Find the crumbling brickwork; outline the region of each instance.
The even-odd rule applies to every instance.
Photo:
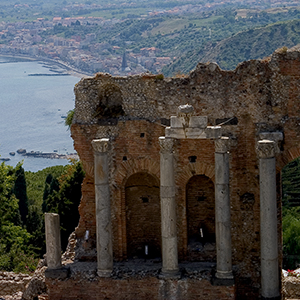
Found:
[[[77,244],[76,261],[96,260],[95,246],[96,240],[94,173],[94,156],[91,144],[93,139],[110,138],[112,147],[109,152],[111,216],[112,220],[113,254],[115,261],[121,261],[131,256],[134,234],[141,244],[145,242],[138,231],[153,223],[153,232],[159,232],[160,220],[153,212],[159,205],[149,208],[149,216],[143,217],[143,198],[152,198],[146,187],[139,196],[139,204],[130,203],[134,193],[130,196],[130,189],[135,188],[130,180],[139,174],[149,174],[155,183],[160,181],[160,154],[159,137],[165,135],[165,127],[169,125],[170,117],[176,115],[178,106],[188,103],[194,107],[196,116],[208,116],[208,125],[222,125],[222,135],[230,138],[230,193],[232,256],[237,295],[237,299],[257,299],[260,293],[260,212],[259,177],[258,159],[256,146],[261,134],[267,132],[281,132],[285,138],[279,142],[276,158],[278,201],[278,245],[280,261],[282,256],[281,229],[280,171],[286,164],[300,155],[300,53],[296,48],[285,52],[279,50],[266,60],[253,60],[242,63],[233,71],[223,71],[215,63],[199,64],[188,77],[161,79],[161,76],[146,74],[128,77],[114,77],[100,73],[92,78],[82,79],[75,87],[76,100],[74,120],[71,129],[75,147],[83,163],[86,175],[82,188],[82,199],[79,209],[81,217],[76,232]],[[215,179],[214,143],[211,139],[190,140],[177,140],[174,146],[178,251],[180,261],[192,259],[189,255],[189,233],[198,221],[194,214],[189,212],[193,204],[188,197],[197,197],[197,201],[208,201],[199,219],[208,222],[207,229],[213,239],[213,202],[213,188],[206,184],[189,196],[189,182],[193,185],[194,176],[201,176],[205,180],[214,183]],[[107,293],[114,292],[114,284],[104,281],[97,285],[91,283],[91,296],[104,283]],[[64,281],[56,283],[54,294],[67,289],[72,281]],[[134,220],[138,232],[130,233],[134,227],[129,221]],[[89,230],[89,241],[84,240],[85,230]],[[160,237],[156,237],[156,251],[160,246]],[[197,282],[199,298],[204,292]],[[207,290],[207,294],[215,296],[213,287]],[[206,299],[223,298],[208,295]],[[72,292],[79,296],[79,287]],[[133,286],[141,284],[133,280]],[[121,284],[130,285],[130,281]],[[127,299],[135,299],[133,295]]]

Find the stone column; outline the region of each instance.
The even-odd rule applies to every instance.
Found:
[[[258,142],[257,150],[259,158],[260,197],[260,226],[261,248],[261,283],[262,297],[265,299],[273,299],[280,298],[279,279],[278,250],[277,223],[277,208],[276,185],[276,177],[275,142],[270,140],[262,140]]]
[[[176,216],[175,186],[174,165],[174,157],[173,152],[174,140],[171,138],[160,137],[159,141],[161,149],[160,152],[160,186],[161,208],[161,221],[162,243],[162,277],[170,278],[179,276],[178,259],[177,239]]]
[[[110,147],[110,143],[109,139],[103,138],[104,139],[93,140],[92,144],[94,151],[94,172],[95,192],[96,214],[96,227],[97,249],[97,256],[98,276],[103,277],[110,277],[113,267],[112,239],[111,218],[110,198],[109,179],[109,173],[108,152]]]
[[[57,269],[61,268],[61,247],[60,224],[60,217],[58,214],[52,213],[45,213],[45,224],[46,246],[46,255],[47,265],[49,269]]]
[[[219,279],[233,279],[232,268],[232,260],[231,237],[231,216],[230,205],[229,182],[229,156],[228,151],[229,141],[229,137],[222,137],[215,140],[215,208],[216,240],[217,262],[217,268],[216,277]]]

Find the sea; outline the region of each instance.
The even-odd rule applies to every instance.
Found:
[[[68,159],[52,159],[32,157],[27,157],[17,153],[17,149],[24,149],[28,152],[32,151],[49,152],[54,152],[60,154],[68,154],[75,153],[73,146],[73,142],[68,127],[64,124],[67,113],[74,108],[75,103],[73,90],[76,83],[80,80],[79,76],[66,75],[66,71],[60,66],[54,63],[32,60],[28,60],[21,58],[0,56],[0,159],[6,159],[5,164],[13,166],[22,161],[25,171],[35,172],[50,166],[61,165],[67,165]],[[10,155],[11,152],[15,152],[14,156]]]

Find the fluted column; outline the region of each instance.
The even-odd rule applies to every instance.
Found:
[[[46,246],[46,255],[47,265],[49,269],[57,269],[61,268],[61,247],[60,224],[60,217],[58,214],[54,213],[45,213],[45,224]]]
[[[110,277],[113,267],[112,239],[111,220],[110,195],[109,182],[109,173],[108,152],[110,147],[110,143],[109,139],[104,138],[97,140],[93,140],[92,144],[94,151],[94,172],[95,192],[96,214],[96,227],[97,249],[97,257],[98,275],[101,277]]]
[[[177,239],[176,216],[175,186],[174,165],[174,153],[173,155],[174,140],[171,138],[160,137],[159,141],[161,149],[160,152],[160,186],[161,208],[161,222],[162,244],[162,276],[169,277],[175,277],[179,276],[178,259]]]
[[[233,279],[232,268],[232,260],[231,237],[231,218],[230,205],[229,182],[229,156],[228,152],[229,142],[229,137],[222,137],[215,140],[215,212],[216,234],[217,265],[216,277],[220,279]]]
[[[278,252],[277,221],[277,208],[276,185],[276,175],[275,142],[270,140],[262,140],[258,142],[257,150],[259,158],[260,197],[260,226],[261,248],[261,285],[262,297],[265,299],[273,299],[280,298],[279,279]]]

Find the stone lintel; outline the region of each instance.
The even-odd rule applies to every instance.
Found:
[[[185,117],[171,116],[170,123],[171,128],[178,128],[182,129],[187,128],[196,128],[205,129],[207,126],[207,117],[205,116],[195,116]]]
[[[206,131],[206,138],[211,139],[216,139],[220,138],[222,134],[222,130],[221,126],[207,126]]]
[[[276,151],[276,144],[274,141],[270,140],[259,140],[257,144],[257,148],[256,148],[259,158],[270,158],[275,157]]]
[[[165,154],[169,153],[169,154],[173,153],[174,149],[174,139],[169,137],[159,137],[160,151],[161,153]]]
[[[221,127],[219,126],[211,127],[209,126],[205,128],[190,128],[190,127],[183,129],[185,128],[178,128],[166,127],[165,131],[165,135],[167,138],[184,139],[215,139],[220,137],[221,135]]]
[[[109,151],[110,149],[110,140],[107,138],[103,138],[101,139],[96,139],[92,140],[92,145],[94,152],[99,153],[105,153]]]
[[[259,139],[262,140],[269,140],[277,142],[282,141],[283,141],[283,133],[281,132],[263,132],[259,133]]]

